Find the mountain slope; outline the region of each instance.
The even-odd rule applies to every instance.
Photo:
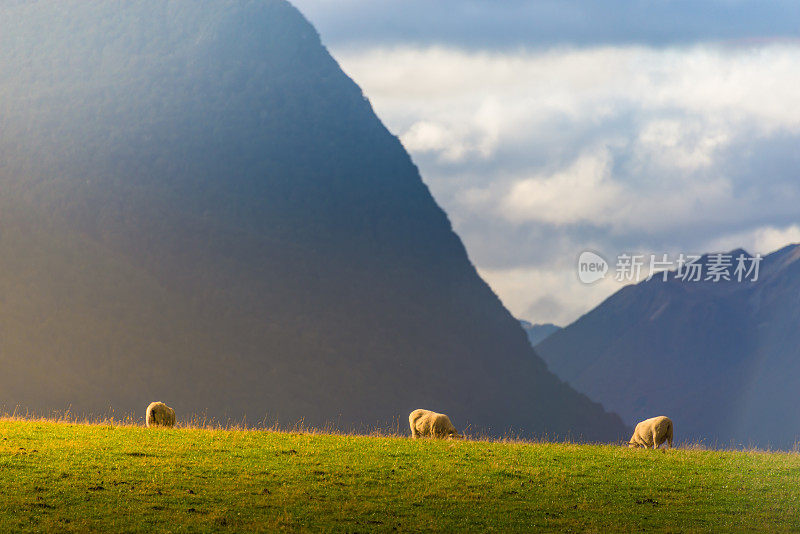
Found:
[[[800,246],[794,244],[766,256],[761,263],[758,281],[686,282],[676,279],[673,273],[665,283],[659,278],[625,287],[571,325],[536,346],[551,370],[574,386],[621,415],[630,424],[650,416],[665,414],[673,418],[680,439],[701,440],[722,445],[741,444],[790,448],[800,436],[800,415],[795,406],[796,386],[800,377]],[[744,251],[732,251],[734,258]]]
[[[282,1],[232,2],[149,1],[134,3],[51,1],[4,4],[0,11],[0,109],[4,122],[0,137],[0,318],[3,329],[0,350],[0,404],[43,410],[70,406],[80,412],[141,410],[153,399],[168,401],[180,412],[228,417],[356,426],[388,422],[422,406],[448,412],[458,425],[500,433],[511,427],[520,432],[582,435],[591,439],[615,439],[626,432],[620,420],[555,378],[529,347],[524,333],[470,264],[463,246],[398,140],[385,129],[358,88],[342,71],[320,43],[318,35],[294,8]]]

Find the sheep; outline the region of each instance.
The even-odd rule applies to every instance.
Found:
[[[166,427],[174,427],[176,419],[175,416],[175,411],[162,402],[153,402],[147,407],[146,416],[146,427],[157,427],[161,426]]]
[[[641,447],[647,448],[651,447],[655,449],[665,442],[666,440],[668,444],[667,448],[671,448],[673,441],[673,423],[667,416],[658,416],[639,422],[636,426],[633,434],[628,445],[630,448]]]
[[[410,413],[409,418],[409,422],[413,439],[414,438],[422,437],[445,438],[451,439],[464,437],[459,435],[447,415],[421,409],[417,409]]]

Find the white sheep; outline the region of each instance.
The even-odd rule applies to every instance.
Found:
[[[146,427],[153,427],[161,426],[165,427],[174,427],[176,419],[174,410],[162,402],[153,402],[147,407],[146,416]]]
[[[409,416],[409,422],[413,438],[423,437],[444,438],[461,438],[462,436],[458,434],[454,426],[447,415],[421,409],[416,409]]]
[[[652,448],[656,449],[667,440],[668,445],[667,449],[672,447],[673,439],[673,423],[667,416],[658,416],[639,422],[636,426],[633,435],[630,440],[629,447],[633,448],[637,447]]]

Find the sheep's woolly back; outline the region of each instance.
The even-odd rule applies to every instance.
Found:
[[[633,435],[629,443],[630,447],[657,448],[667,440],[668,447],[672,447],[673,439],[673,423],[667,416],[659,416],[642,421],[636,425]]]
[[[427,410],[420,409],[412,411],[409,417],[409,421],[412,437],[432,437],[436,438],[453,437],[458,437],[457,431],[447,415],[434,412]]]
[[[153,427],[158,426],[167,427],[174,427],[176,419],[174,410],[162,402],[156,402],[152,402],[148,407],[146,413],[146,427]]]

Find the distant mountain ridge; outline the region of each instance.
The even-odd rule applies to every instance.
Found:
[[[537,324],[530,323],[529,321],[523,320],[519,320],[528,337],[530,344],[535,347],[536,345],[548,337],[562,328],[551,323]]]
[[[621,289],[593,310],[536,346],[538,351],[555,374],[617,413],[629,424],[654,415],[667,415],[673,418],[678,439],[703,440],[709,444],[791,448],[800,437],[800,412],[796,408],[796,392],[800,377],[800,246],[794,243],[768,255],[761,260],[757,281],[688,282],[676,279],[674,271],[664,283],[660,277]],[[746,252],[738,250],[726,254],[735,258]],[[699,263],[708,264],[710,257],[705,254]]]
[[[329,422],[346,429],[403,422],[413,408],[446,411],[458,427],[499,435],[507,431],[613,440],[627,433],[620,419],[554,377],[529,346],[523,331],[476,272],[443,211],[437,205],[398,139],[387,131],[356,84],[343,73],[308,22],[287,2],[276,0],[203,3],[181,0],[124,3],[43,0],[0,5],[0,256],[0,405],[42,410],[71,408],[73,412],[142,412],[150,401],[163,400],[184,414],[322,425]]]

